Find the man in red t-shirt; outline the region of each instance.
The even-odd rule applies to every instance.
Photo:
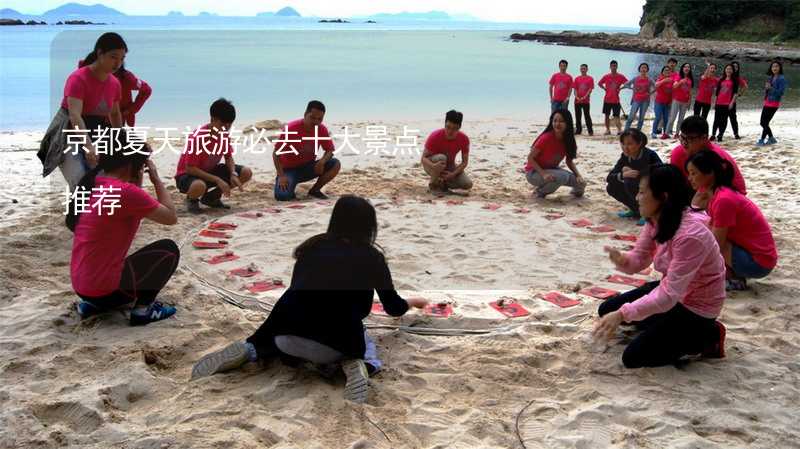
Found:
[[[469,162],[469,138],[460,130],[463,120],[463,114],[454,110],[446,112],[445,124],[444,128],[432,132],[426,141],[421,163],[426,173],[430,175],[429,190],[434,191],[446,191],[450,189],[470,190],[474,184],[464,172]],[[455,159],[457,153],[461,153],[461,162],[456,166]]]
[[[327,128],[322,123],[326,110],[325,105],[318,100],[309,101],[303,118],[289,122],[285,127],[279,139],[275,141],[275,150],[272,155],[276,170],[276,178],[274,190],[275,199],[279,201],[288,201],[296,198],[295,191],[297,184],[317,179],[315,183],[308,192],[308,196],[320,199],[328,198],[320,189],[337,176],[341,167],[340,162],[333,156],[335,146]],[[316,159],[316,153],[321,148],[325,153],[320,159]]]
[[[559,72],[552,75],[549,81],[549,85],[548,90],[551,103],[551,112],[560,109],[568,109],[569,99],[573,85],[573,81],[572,76],[567,73],[568,62],[562,59],[559,63]]]
[[[581,64],[580,69],[581,75],[576,77],[573,83],[575,95],[575,134],[582,134],[582,114],[585,118],[586,124],[589,136],[593,136],[593,128],[590,113],[590,96],[594,88],[594,79],[588,75],[588,64]]]
[[[605,135],[610,135],[610,117],[612,114],[619,135],[622,133],[622,129],[620,117],[621,114],[620,93],[622,86],[629,81],[624,75],[617,72],[618,68],[618,62],[613,59],[610,63],[610,72],[602,77],[598,83],[598,87],[602,88],[605,92],[603,107],[603,113],[605,117],[605,125],[606,131]]]
[[[229,196],[232,188],[241,187],[252,178],[252,172],[250,168],[235,164],[230,146],[229,133],[236,115],[235,107],[226,99],[220,98],[210,106],[210,122],[200,127],[187,139],[185,148],[180,157],[175,176],[176,184],[180,192],[187,194],[186,203],[188,211],[192,213],[201,213],[200,202],[212,208],[230,209],[221,200],[222,195]],[[224,158],[224,163],[219,162]]]

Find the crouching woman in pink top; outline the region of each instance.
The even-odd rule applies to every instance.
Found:
[[[653,263],[655,269],[664,275],[661,280],[609,299],[600,305],[599,312],[600,318],[594,329],[595,336],[608,338],[614,335],[618,326],[624,322],[635,324],[644,331],[625,348],[622,359],[627,368],[652,367],[674,364],[687,355],[702,354],[707,357],[724,358],[725,327],[716,320],[721,311],[725,297],[725,266],[716,241],[707,224],[708,218],[705,214],[690,210],[690,193],[686,180],[678,168],[670,165],[657,165],[651,169],[650,175],[642,178],[637,198],[641,216],[647,220],[632,251],[622,253],[610,247],[605,248],[618,270],[630,274],[636,273]]]

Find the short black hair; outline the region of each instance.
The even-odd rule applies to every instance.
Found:
[[[588,65],[584,63],[585,64],[581,64],[580,67],[586,67],[588,70]]]
[[[678,60],[672,57],[670,57],[667,62],[669,63],[674,62],[676,65],[678,62]]]
[[[559,66],[562,62],[563,63],[565,64],[568,65],[568,61],[563,59],[559,61]]]
[[[235,120],[236,114],[235,108],[231,102],[224,98],[220,98],[213,102],[210,108],[210,116],[219,120],[225,123],[231,123]]]
[[[682,123],[680,127],[680,131],[685,134],[693,135],[697,135],[708,136],[709,130],[708,122],[701,116],[697,116],[693,115],[686,118]]]
[[[635,128],[630,128],[622,133],[619,137],[619,142],[623,143],[625,138],[628,137],[632,138],[639,146],[641,148],[645,148],[648,142],[648,139],[645,133]]]
[[[307,105],[307,107],[304,114],[308,114],[313,109],[315,109],[325,113],[326,111],[325,105],[320,101],[316,100],[311,100]]]
[[[649,72],[649,68],[650,68],[648,63],[642,62],[644,63],[640,63],[638,67],[638,71],[641,71],[641,69],[643,66],[647,68]]]
[[[462,125],[463,119],[463,113],[459,112],[455,110],[451,110],[446,113],[445,121],[447,122],[451,122],[456,124],[460,127]]]
[[[618,65],[618,61],[614,60],[611,60],[610,65]]]

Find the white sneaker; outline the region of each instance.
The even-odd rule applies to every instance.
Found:
[[[191,380],[212,375],[216,373],[227,371],[237,368],[245,364],[248,360],[248,352],[244,342],[235,342],[222,349],[206,355],[201,358],[192,369]]]
[[[344,392],[344,399],[357,403],[362,403],[366,402],[368,396],[369,376],[364,361],[360,359],[350,359],[342,363],[342,368],[346,376],[346,382]]]

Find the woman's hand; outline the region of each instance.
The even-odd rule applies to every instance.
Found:
[[[623,267],[625,265],[626,259],[624,255],[617,249],[609,246],[605,246],[604,251],[609,254],[609,258],[616,267],[619,268]]]
[[[607,340],[614,336],[618,327],[624,320],[621,312],[618,310],[607,314],[599,319],[596,323],[593,332],[593,336],[596,338],[601,338]]]

